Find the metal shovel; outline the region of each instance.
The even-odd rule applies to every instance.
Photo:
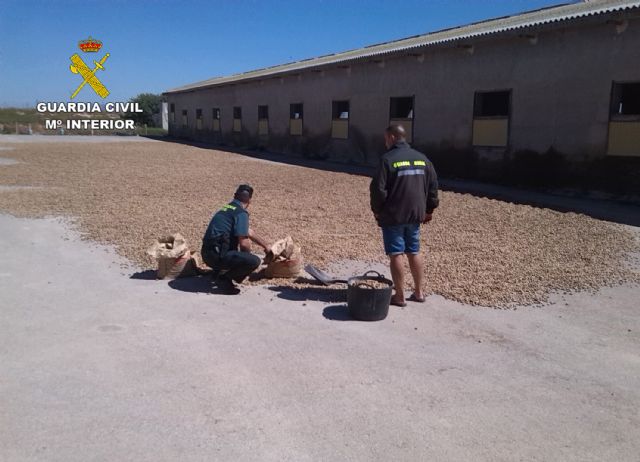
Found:
[[[349,282],[345,279],[337,279],[333,278],[321,270],[317,268],[310,264],[307,264],[304,268],[306,272],[325,285],[329,285],[337,283],[343,283],[345,284]]]

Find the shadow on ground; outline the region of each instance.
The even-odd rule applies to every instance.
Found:
[[[530,189],[525,189],[467,180],[441,179],[440,188],[445,191],[463,194],[469,194],[476,197],[492,199],[517,204],[550,209],[561,213],[572,212],[586,215],[596,219],[634,226],[640,226],[640,206],[631,203],[618,201],[613,198],[609,199],[598,199],[575,195],[564,195],[560,192]]]
[[[195,276],[193,277],[188,277],[175,279],[168,282],[169,287],[173,289],[185,292],[198,293],[216,293],[210,276]]]
[[[155,280],[157,279],[156,274],[157,274],[156,270],[146,270],[134,273],[130,276],[130,279],[141,280]]]
[[[346,289],[340,289],[330,288],[322,286],[309,288],[310,287],[300,288],[285,286],[274,286],[269,288],[269,290],[277,292],[277,297],[282,299],[294,301],[317,301],[329,303],[336,302],[343,302],[346,298]]]
[[[175,279],[168,282],[169,287],[176,290],[184,292],[212,294],[232,296],[237,296],[240,292],[239,288],[233,292],[229,292],[225,290],[218,288],[212,280],[211,275],[198,275],[200,276],[187,277]]]
[[[327,306],[323,311],[323,315],[326,319],[336,321],[355,321],[349,314],[348,307],[345,303],[340,305],[335,305]]]
[[[168,281],[168,285],[175,290],[194,293],[215,293],[215,288],[212,283],[211,277],[206,275],[200,275],[198,276],[181,278],[170,280]],[[139,280],[157,280],[157,274],[156,270],[146,270],[134,273],[130,277],[130,279]]]

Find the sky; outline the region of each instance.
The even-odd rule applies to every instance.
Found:
[[[87,84],[73,101],[91,102],[126,101],[140,93],[158,93],[193,82],[352,49],[563,3],[571,0],[223,0],[196,1],[76,0],[0,0],[0,107],[32,107],[38,102],[68,102],[72,93],[82,81],[82,77],[69,71],[70,57],[77,52],[90,68],[106,53],[111,54],[97,75],[111,94],[104,100],[98,97]],[[103,42],[100,53],[81,53],[77,46],[79,41],[91,36]]]

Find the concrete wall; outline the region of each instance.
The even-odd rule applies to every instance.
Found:
[[[560,176],[580,171],[575,166],[587,166],[606,158],[612,81],[640,81],[640,18],[630,17],[623,33],[610,23],[611,17],[600,16],[560,25],[549,25],[525,31],[535,38],[523,37],[524,31],[511,32],[486,38],[413,50],[422,56],[398,55],[385,57],[381,63],[368,59],[350,63],[348,68],[333,66],[320,72],[308,70],[297,74],[182,93],[167,94],[169,102],[175,104],[176,124],[170,124],[171,135],[246,147],[264,147],[276,151],[349,162],[375,164],[383,150],[382,130],[389,124],[389,98],[399,96],[415,96],[413,144],[425,150],[442,170],[452,175],[499,179],[510,173],[505,166],[519,164],[525,169],[532,161],[535,168],[524,175],[535,173],[535,169],[554,164]],[[509,143],[506,148],[472,148],[473,105],[475,91],[512,90]],[[335,140],[330,137],[333,100],[350,100],[349,140]],[[304,103],[304,136],[289,136],[289,104]],[[269,105],[269,138],[258,136],[257,105]],[[616,158],[605,162],[623,165],[620,170],[636,172],[629,181],[640,181],[638,159]],[[232,133],[232,106],[243,107],[242,134]],[[211,132],[213,106],[222,108],[221,134]],[[203,130],[195,131],[195,111],[198,107],[204,110]],[[182,109],[188,109],[190,126],[185,130],[180,127]],[[519,157],[522,152],[526,154],[524,164]]]

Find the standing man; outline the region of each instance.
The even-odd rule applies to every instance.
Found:
[[[259,266],[261,261],[259,257],[251,253],[251,241],[255,242],[268,252],[269,247],[262,239],[255,235],[249,227],[249,216],[247,209],[250,205],[254,189],[250,185],[243,184],[238,187],[234,195],[234,199],[214,214],[204,236],[201,254],[206,264],[212,268],[217,275],[216,284],[219,290],[227,294],[235,294],[239,293],[233,282],[240,283]]]
[[[391,300],[391,304],[397,306],[406,306],[404,294],[404,281],[403,254],[407,255],[414,284],[414,293],[408,300],[424,303],[423,282],[423,261],[419,255],[420,245],[420,224],[430,222],[433,211],[439,204],[437,175],[432,164],[425,155],[411,148],[405,139],[405,129],[398,125],[391,125],[385,131],[384,135],[387,151],[382,157],[378,168],[370,186],[371,208],[378,223],[382,230],[385,252],[390,258],[390,269],[396,291]]]

